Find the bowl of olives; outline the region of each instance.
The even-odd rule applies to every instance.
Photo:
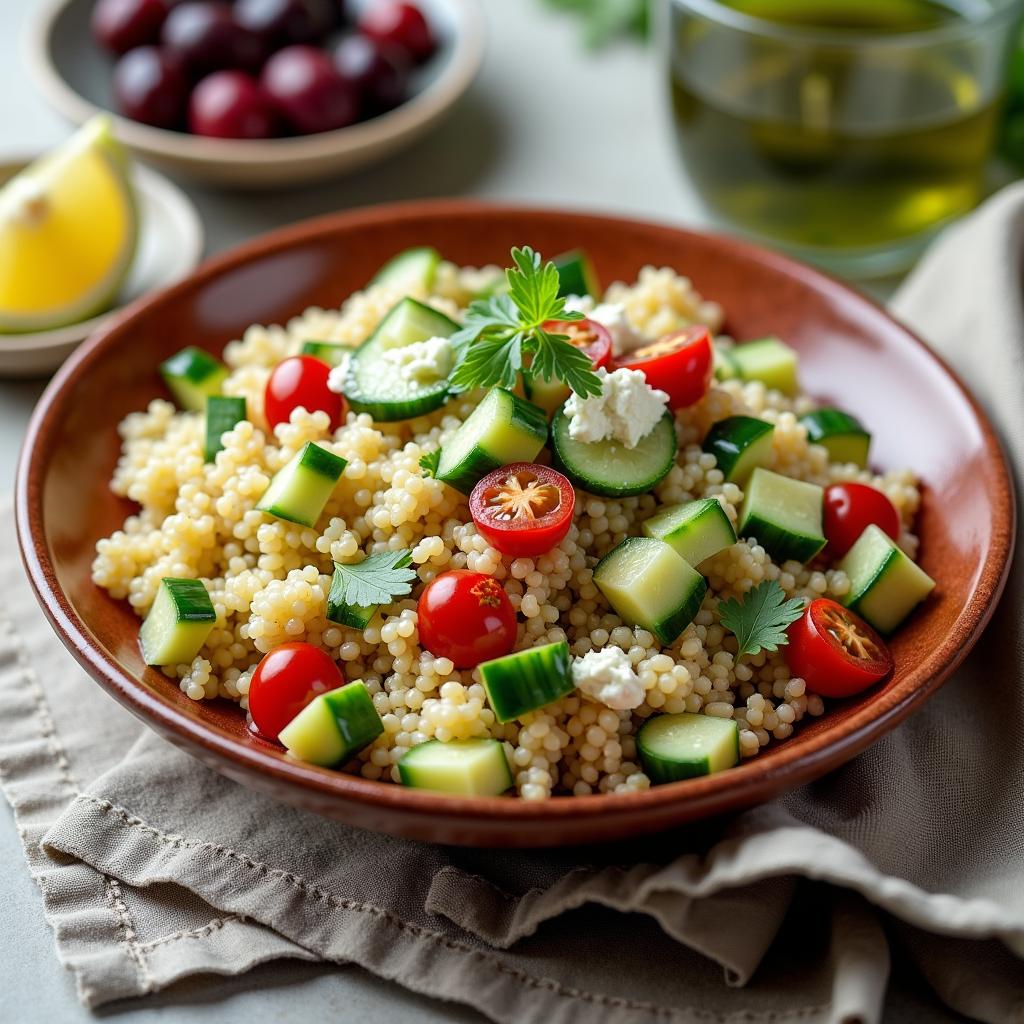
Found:
[[[53,107],[77,124],[103,109],[115,115],[117,136],[142,159],[197,180],[235,187],[269,188],[300,184],[353,170],[398,151],[435,125],[467,89],[479,68],[483,47],[482,18],[475,0],[65,0],[44,0],[30,25],[28,53],[38,86]]]

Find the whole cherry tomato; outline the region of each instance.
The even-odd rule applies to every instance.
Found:
[[[515,463],[493,471],[478,482],[470,495],[470,511],[478,530],[496,550],[515,557],[533,557],[548,552],[564,538],[571,526],[575,501],[575,492],[570,482],[564,475],[549,467],[528,463]]]
[[[310,412],[325,411],[330,417],[330,430],[335,430],[341,422],[345,407],[344,398],[328,388],[330,369],[323,361],[309,355],[300,355],[285,359],[274,368],[267,383],[265,393],[265,416],[271,428],[281,423],[287,423],[293,410],[301,406]]]
[[[515,612],[500,582],[487,575],[467,570],[452,570],[437,576],[423,591],[418,602],[418,629],[422,646],[436,656],[449,658],[457,668],[472,668],[482,662],[510,653],[515,643],[517,628]]]
[[[300,711],[319,695],[344,685],[345,679],[337,663],[322,649],[303,642],[292,642],[276,647],[265,655],[252,676],[248,696],[249,711],[260,734],[266,738],[276,740],[280,731],[293,720]]]
[[[811,602],[801,618],[788,627],[789,644],[784,649],[786,660],[794,677],[803,678],[809,691],[826,697],[848,697],[860,692],[888,675],[893,667],[893,660],[884,642],[874,629],[853,612],[832,600],[820,598]]]
[[[634,350],[615,361],[615,366],[644,371],[649,387],[662,390],[669,395],[669,404],[672,409],[680,409],[695,404],[707,393],[712,379],[714,360],[710,335],[706,327],[695,325],[684,330],[663,336],[653,343]]]
[[[873,524],[878,526],[894,540],[898,540],[900,533],[900,517],[895,507],[885,494],[875,488],[861,483],[853,482],[830,485],[824,492],[823,524],[828,543],[827,555],[835,559],[842,557],[860,537],[866,527]]]

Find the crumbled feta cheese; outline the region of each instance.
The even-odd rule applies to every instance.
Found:
[[[602,303],[592,308],[587,314],[588,318],[603,325],[608,331],[611,337],[614,356],[620,357],[648,344],[652,341],[642,333],[634,329],[627,317],[625,305],[621,303]]]
[[[342,394],[344,390],[344,384],[351,358],[351,354],[347,352],[342,354],[339,363],[331,369],[328,378],[328,389],[336,393]]]
[[[595,301],[592,296],[588,295],[579,296],[571,294],[565,297],[564,307],[567,312],[578,312],[588,316],[595,307]]]
[[[630,450],[652,431],[664,414],[669,397],[665,392],[649,387],[642,371],[619,368],[610,374],[602,367],[597,372],[602,382],[602,391],[600,395],[585,398],[573,393],[565,404],[565,414],[570,417],[569,426],[570,437],[581,442],[597,442],[613,438]]]
[[[645,690],[637,675],[627,654],[617,647],[612,646],[596,651],[591,651],[582,657],[574,659],[572,670],[573,681],[580,690],[613,710],[634,710],[644,701]]]
[[[404,379],[426,384],[446,378],[454,363],[454,351],[448,339],[441,337],[433,337],[425,340],[385,351],[381,357],[382,371],[387,372],[395,372]]]

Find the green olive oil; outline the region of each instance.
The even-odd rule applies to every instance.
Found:
[[[672,105],[678,141],[689,174],[708,204],[727,220],[753,233],[807,252],[871,250],[917,238],[974,206],[982,195],[984,162],[992,147],[998,112],[999,93],[982,85],[985,74],[967,36],[940,30],[970,18],[971,10],[929,0],[719,0],[722,5],[778,25],[766,34],[730,31],[684,13],[672,3],[671,46]],[[939,29],[934,46],[904,45],[907,34]]]

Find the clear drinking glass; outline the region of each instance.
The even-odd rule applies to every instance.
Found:
[[[673,124],[684,166],[705,203],[723,223],[843,273],[869,277],[905,269],[943,224],[971,209],[983,197],[987,161],[993,149],[1009,61],[1024,8],[1024,0],[661,0],[660,22],[655,26],[670,86]]]

